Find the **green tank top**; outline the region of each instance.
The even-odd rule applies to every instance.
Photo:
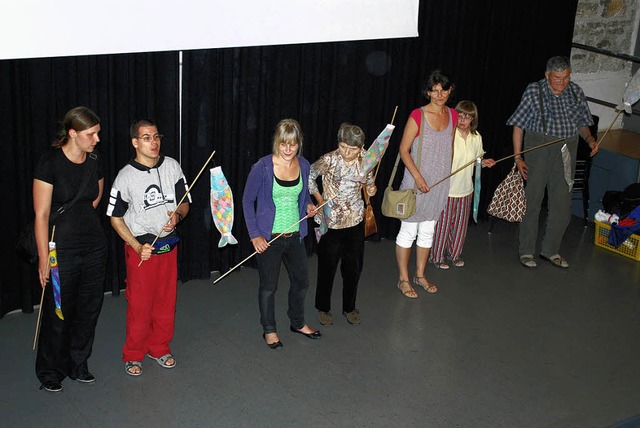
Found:
[[[295,180],[289,181],[280,180],[274,176],[272,193],[276,210],[272,233],[290,233],[299,231],[299,224],[296,223],[299,221],[298,199],[299,195],[303,188],[300,176]]]

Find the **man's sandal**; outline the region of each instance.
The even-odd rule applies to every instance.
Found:
[[[563,257],[558,254],[548,257],[542,254],[540,254],[540,258],[549,262],[553,265],[562,269],[568,269],[569,267],[569,263]]]
[[[519,258],[521,264],[526,267],[530,269],[534,269],[538,266],[533,255],[527,255],[529,254],[525,255],[521,255]]]
[[[408,280],[398,280],[397,287],[402,293],[405,297],[412,299],[416,299],[418,296],[417,292],[415,291],[411,285]],[[408,288],[403,289],[402,284],[406,283]]]
[[[131,376],[140,376],[142,373],[142,363],[139,361],[128,361],[124,363],[126,373]]]
[[[170,369],[175,367],[176,363],[176,361],[172,354],[169,353],[157,358],[147,354],[148,357],[154,360],[161,366],[164,368]]]
[[[437,292],[438,290],[437,286],[433,283],[429,282],[425,277],[414,276],[413,280],[415,284],[420,286],[427,292],[432,294]],[[426,285],[421,282],[420,280],[424,280],[426,283]]]

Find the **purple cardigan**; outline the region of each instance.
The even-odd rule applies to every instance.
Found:
[[[266,155],[253,165],[247,179],[242,198],[243,212],[250,239],[262,236],[267,240],[271,239],[275,213],[275,206],[272,193],[274,177],[272,155]],[[304,157],[298,156],[301,171],[303,188],[298,199],[299,215],[301,219],[307,215],[307,205],[312,203],[308,186],[308,181],[310,170],[310,164]],[[308,231],[307,221],[302,221],[299,226],[301,239],[307,235]]]

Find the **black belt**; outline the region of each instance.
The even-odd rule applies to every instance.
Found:
[[[286,233],[280,233],[280,236],[287,238],[293,237],[294,236],[298,236],[299,234],[299,232],[297,230],[296,232]]]

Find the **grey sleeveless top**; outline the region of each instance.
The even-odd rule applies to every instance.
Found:
[[[443,131],[437,131],[431,128],[425,118],[424,106],[421,110],[421,119],[420,132],[413,141],[410,152],[414,162],[419,169],[426,182],[430,187],[451,173],[453,118],[449,107],[449,124]],[[416,211],[414,215],[404,220],[408,222],[437,221],[446,206],[450,183],[449,178],[426,193],[417,192],[416,199]],[[413,188],[415,180],[406,168],[400,188],[401,190]],[[418,147],[421,141],[423,145],[422,152],[422,159],[418,161]]]

